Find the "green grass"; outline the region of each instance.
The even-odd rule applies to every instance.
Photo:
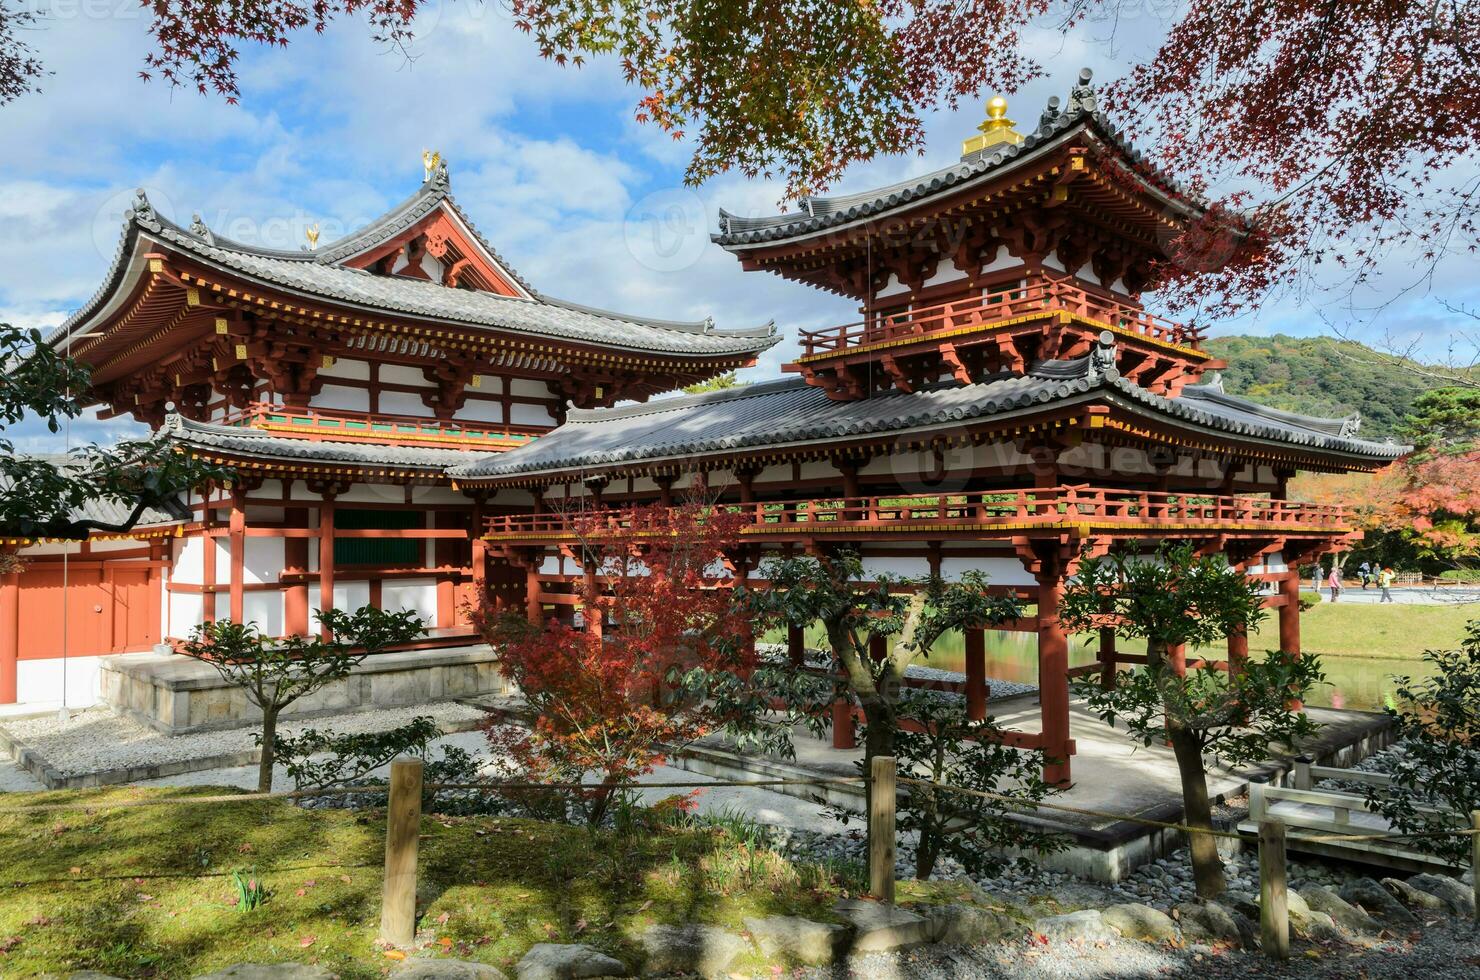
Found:
[[[376,945],[382,873],[383,813],[299,809],[277,800],[0,815],[0,977],[91,969],[128,977],[190,977],[238,962],[316,962],[346,978],[379,977],[392,962]],[[788,862],[770,851],[750,848],[719,826],[692,821],[623,836],[519,819],[427,817],[422,828],[418,905],[421,935],[432,953],[491,963],[507,971],[535,942],[585,942],[638,966],[636,935],[653,922],[707,922],[739,930],[746,915],[796,915],[831,921],[831,903],[859,883],[837,877],[840,870]],[[0,807],[79,800],[95,803],[160,795],[229,793],[213,788],[190,790],[117,789],[59,793],[0,794]],[[269,892],[266,903],[252,912],[237,912],[232,870],[252,867]]]
[[[1328,657],[1355,657],[1417,660],[1425,649],[1458,647],[1467,621],[1480,617],[1480,605],[1460,605],[1361,604],[1323,601],[1301,614],[1301,647],[1305,651]],[[1278,617],[1272,610],[1259,630],[1249,638],[1251,652],[1278,648]]]

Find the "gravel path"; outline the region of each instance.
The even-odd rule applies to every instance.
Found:
[[[202,759],[253,749],[252,727],[169,737],[129,718],[102,707],[81,712],[64,721],[53,715],[11,722],[4,726],[14,737],[37,751],[53,769],[67,776],[194,759]],[[283,735],[295,735],[309,728],[347,733],[384,731],[404,725],[419,716],[428,715],[445,728],[481,721],[485,714],[479,709],[453,702],[425,704],[282,722]]]
[[[793,976],[807,980],[902,980],[946,980],[950,978],[1065,978],[1196,977],[1206,979],[1252,977],[1351,978],[1403,978],[1424,977],[1466,980],[1480,977],[1480,934],[1473,925],[1449,923],[1429,927],[1417,941],[1401,940],[1381,943],[1369,948],[1296,945],[1290,962],[1278,965],[1258,954],[1191,945],[1182,949],[1124,941],[1102,946],[1061,943],[1039,945],[1029,940],[971,947],[936,946],[900,953],[876,954],[855,958],[845,966],[800,971]],[[1314,950],[1319,959],[1306,954]]]

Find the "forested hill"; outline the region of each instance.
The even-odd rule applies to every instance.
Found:
[[[1361,344],[1329,338],[1299,338],[1282,335],[1263,337],[1236,335],[1209,339],[1207,349],[1230,365],[1222,373],[1224,390],[1279,409],[1326,417],[1341,417],[1355,411],[1362,413],[1361,437],[1377,440],[1392,434],[1425,386],[1422,380],[1377,357],[1374,351]]]

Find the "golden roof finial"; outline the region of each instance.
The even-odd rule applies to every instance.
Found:
[[[320,235],[320,229],[317,222],[305,229],[305,236],[310,250],[316,249],[318,240]]]
[[[964,158],[1000,144],[1020,144],[1024,137],[1013,129],[1014,122],[1006,117],[1007,109],[1007,100],[1000,96],[995,96],[986,103],[987,118],[978,128],[978,135],[963,141],[962,148],[962,157]]]
[[[439,151],[435,151],[424,149],[422,153],[422,160],[424,168],[424,181],[430,180],[437,170],[441,162],[441,155]]]

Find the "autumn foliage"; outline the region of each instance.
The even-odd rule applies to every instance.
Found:
[[[485,608],[475,617],[481,630],[500,651],[502,670],[520,687],[537,717],[529,731],[492,728],[494,747],[511,755],[525,777],[545,783],[596,782],[585,798],[587,819],[598,823],[612,799],[612,786],[651,771],[669,752],[717,729],[747,707],[735,692],[757,668],[748,619],[732,607],[727,553],[738,534],[737,515],[691,503],[671,509],[655,506],[615,514],[593,513],[575,518],[578,555],[590,571],[579,596],[586,610],[602,610],[602,629],[579,628],[552,620],[539,624],[495,615]]]

